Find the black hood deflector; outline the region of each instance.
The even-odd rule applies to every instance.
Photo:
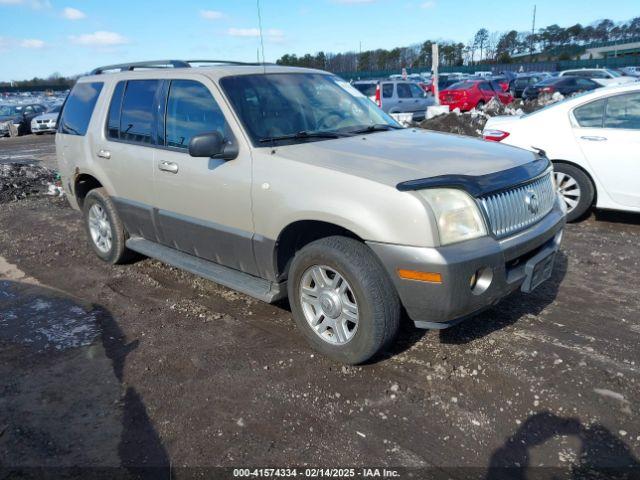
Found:
[[[541,157],[529,163],[509,169],[489,174],[476,176],[468,175],[443,175],[429,178],[412,180],[399,183],[396,187],[399,191],[412,191],[430,188],[453,188],[465,190],[474,197],[481,197],[488,194],[506,190],[532,181],[542,175],[551,165],[547,157]]]

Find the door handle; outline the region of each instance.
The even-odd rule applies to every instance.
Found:
[[[606,141],[607,139],[606,137],[598,136],[581,136],[581,139],[591,141]]]
[[[175,162],[162,161],[158,166],[159,170],[164,171],[171,173],[177,173],[179,168],[178,169],[178,164],[174,163]]]
[[[108,159],[112,158],[111,157],[111,152],[107,150],[101,149],[97,152],[97,156],[101,158]]]

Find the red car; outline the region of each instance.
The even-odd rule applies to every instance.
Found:
[[[468,111],[476,108],[480,108],[490,101],[493,97],[497,97],[500,102],[506,105],[513,101],[513,97],[510,93],[503,91],[499,84],[484,80],[465,80],[453,84],[440,92],[439,98],[442,105],[448,105],[452,111],[457,108],[461,111]]]

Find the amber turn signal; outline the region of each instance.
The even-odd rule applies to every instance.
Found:
[[[403,279],[419,281],[431,283],[442,283],[442,277],[440,273],[434,272],[425,272],[410,270],[402,269],[398,269],[398,273],[399,277]]]

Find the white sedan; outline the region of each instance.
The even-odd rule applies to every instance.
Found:
[[[491,140],[531,150],[542,149],[553,162],[557,187],[567,206],[567,221],[579,220],[593,205],[597,208],[640,212],[640,83],[603,88],[567,99],[527,115],[517,116],[501,116],[490,118],[485,126],[483,133],[484,140]]]

